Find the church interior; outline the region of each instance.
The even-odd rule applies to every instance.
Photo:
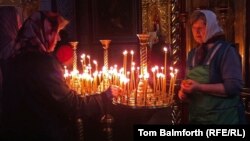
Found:
[[[199,9],[208,9],[214,11],[223,30],[227,40],[234,44],[240,56],[243,82],[244,82],[240,97],[244,104],[247,123],[250,123],[250,39],[250,27],[246,26],[250,23],[250,1],[245,0],[156,0],[0,0],[0,7],[9,6],[13,6],[17,8],[21,16],[21,20],[24,21],[35,11],[44,10],[56,12],[60,14],[67,19],[69,23],[64,30],[67,34],[66,40],[73,46],[74,60],[73,68],[77,68],[84,69],[86,62],[96,61],[92,66],[92,70],[101,70],[102,66],[118,68],[123,67],[125,74],[130,77],[129,85],[119,79],[114,76],[107,83],[119,84],[126,92],[126,96],[119,99],[114,100],[113,104],[107,107],[106,112],[98,118],[89,118],[77,117],[73,119],[74,139],[78,141],[89,140],[103,140],[124,141],[133,140],[133,126],[139,124],[166,125],[179,125],[188,124],[188,104],[179,100],[177,95],[180,88],[181,81],[185,78],[185,73],[187,65],[186,58],[188,57],[188,53],[196,44],[192,36],[192,30],[189,21],[192,11]],[[139,73],[138,68],[145,68],[156,65],[158,70],[167,76],[169,76],[169,80],[162,79],[158,84],[158,76],[154,74],[155,67],[152,68],[153,76],[157,78],[153,80],[151,89],[149,87],[148,82],[138,81],[133,77]],[[132,101],[140,99],[132,98],[134,95],[133,91],[142,88],[133,83],[141,83],[147,91],[157,91],[159,86],[160,91],[167,91],[171,96],[161,101],[159,97],[150,96],[150,102],[139,101],[137,102]],[[99,87],[95,81],[95,77],[91,86],[87,84],[79,90],[78,86],[72,86],[75,90],[83,93],[83,89],[93,91],[101,90],[106,87],[105,78],[99,80],[97,74],[96,79],[103,82],[103,86]],[[173,67],[170,74],[166,75],[168,72],[162,70],[167,67]],[[131,72],[126,74],[126,70]],[[130,70],[131,65],[134,69]]]

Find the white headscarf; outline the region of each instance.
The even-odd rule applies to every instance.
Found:
[[[209,10],[197,10],[203,13],[205,15],[206,19],[206,36],[204,40],[204,44],[206,42],[211,38],[219,33],[223,33],[223,29],[220,27],[216,16],[215,13]]]

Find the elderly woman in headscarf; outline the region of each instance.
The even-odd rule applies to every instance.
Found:
[[[186,80],[182,81],[180,90],[178,95],[181,100],[189,101],[189,120],[190,124],[238,124],[245,123],[245,118],[243,104],[240,98],[240,93],[243,85],[240,56],[233,45],[225,40],[224,33],[217,20],[215,13],[209,10],[197,10],[192,13],[190,19],[193,36],[198,45],[197,47],[192,49],[188,54],[187,65]]]
[[[7,63],[4,83],[3,102],[3,120],[4,136],[8,139],[17,138],[20,140],[43,140],[64,141],[72,140],[70,137],[69,119],[79,114],[79,116],[89,116],[98,117],[103,113],[106,105],[111,103],[111,97],[119,95],[119,88],[115,86],[110,86],[104,93],[83,97],[78,94],[67,86],[63,76],[63,72],[60,64],[53,54],[51,52],[54,50],[56,42],[60,39],[58,32],[67,25],[68,21],[58,14],[50,12],[40,11],[34,13],[26,20],[18,33],[16,47],[18,50],[13,58]]]

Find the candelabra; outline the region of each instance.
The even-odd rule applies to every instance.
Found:
[[[90,57],[91,56],[87,55],[89,65],[86,67],[85,53],[81,56],[83,60],[82,61],[83,70],[81,75],[77,70],[77,62],[76,51],[78,42],[70,42],[74,50],[74,57],[73,70],[69,75],[68,70],[65,69],[65,78],[72,89],[76,90],[80,94],[87,94],[98,93],[104,91],[111,85],[116,85],[123,89],[123,94],[118,97],[113,99],[113,103],[128,106],[135,108],[141,108],[143,107],[148,108],[165,107],[169,106],[173,103],[174,87],[176,80],[178,70],[170,66],[170,76],[167,75],[167,49],[165,46],[164,51],[165,55],[164,60],[164,67],[161,67],[160,71],[157,66],[152,67],[154,68],[149,69],[149,63],[150,59],[148,56],[150,55],[149,46],[149,34],[137,34],[139,40],[140,48],[140,66],[135,71],[135,65],[133,61],[133,57],[134,53],[133,51],[130,52],[131,56],[131,69],[127,72],[127,57],[128,53],[126,49],[123,53],[124,57],[123,62],[123,67],[118,71],[116,65],[112,66],[109,69],[108,62],[108,50],[111,40],[100,40],[104,50],[104,66],[102,71],[98,72],[97,66],[97,62],[95,60],[96,70],[93,74],[91,70],[92,69],[91,64]],[[166,79],[169,78],[169,81]],[[148,72],[152,71],[152,73]]]
[[[77,54],[76,52],[78,43],[77,41],[73,41],[68,43],[72,46],[73,50],[73,71],[74,73],[72,75],[70,81],[69,79],[69,84],[70,88],[75,90],[79,93],[81,93],[81,83],[80,79],[78,79],[77,62]]]
[[[111,40],[105,39],[101,40],[100,41],[104,50],[104,69],[107,69],[108,71],[108,49],[111,42]],[[104,76],[103,80],[100,84],[98,88],[99,91],[103,91],[107,88],[108,88],[110,84],[108,78],[108,76],[104,74],[103,76]]]
[[[101,122],[103,125],[103,131],[106,135],[107,139],[107,141],[112,141],[112,135],[113,137],[112,129],[113,130],[112,126],[114,119],[112,115],[110,114],[109,113],[109,108],[107,108],[106,111],[107,113],[102,117]],[[104,68],[107,69],[108,69],[108,49],[111,42],[111,40],[110,40],[104,39],[106,40],[100,40],[101,43],[103,47],[104,51]],[[99,87],[99,91],[102,91],[106,89],[110,84],[108,78],[109,80],[108,75],[107,77],[104,73],[103,77],[104,76],[103,80],[100,84]],[[107,106],[109,106],[108,103]]]
[[[73,70],[77,70],[77,53],[76,53],[78,42],[77,41],[68,42],[70,43],[70,44],[73,48]]]
[[[108,49],[111,42],[111,40],[106,40],[108,39],[104,40],[100,40],[101,43],[104,49],[104,68],[105,66],[108,70]]]
[[[139,78],[139,82],[137,87],[137,91],[134,93],[136,93],[135,97],[136,101],[136,105],[142,106],[144,105],[145,107],[148,103],[147,102],[148,95],[154,91],[152,89],[148,82],[148,61],[149,63],[148,54],[149,37],[151,37],[147,34],[137,34],[138,38],[139,38],[140,46],[140,60],[141,76],[143,77]]]

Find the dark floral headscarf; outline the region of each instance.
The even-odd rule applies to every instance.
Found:
[[[19,32],[17,38],[16,49],[20,51],[24,51],[22,50],[29,51],[34,51],[49,52],[49,42],[46,37],[45,30],[46,27],[44,26],[45,20],[46,18],[52,25],[52,31],[57,32],[65,27],[68,23],[68,21],[63,18],[63,17],[56,13],[45,11],[39,11],[34,13],[24,22],[22,27]]]

